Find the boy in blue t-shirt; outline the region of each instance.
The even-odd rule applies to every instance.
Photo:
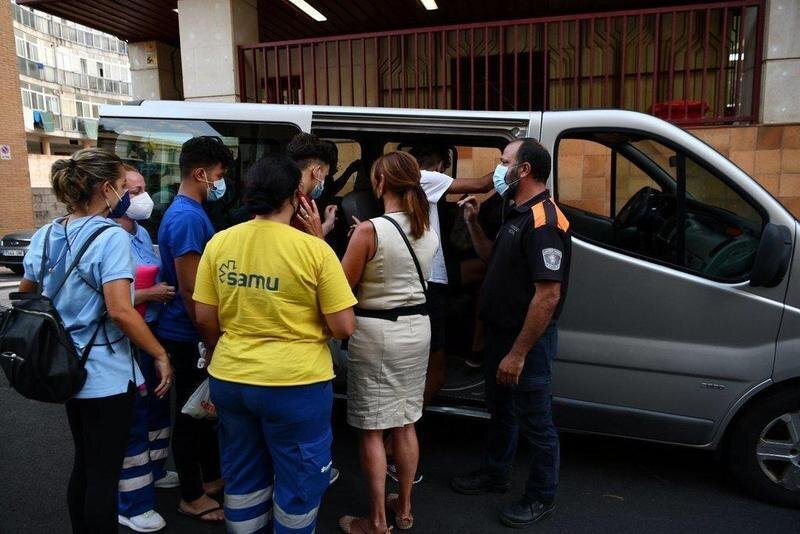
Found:
[[[164,215],[158,231],[158,241],[162,264],[164,282],[176,288],[176,297],[163,308],[156,333],[161,342],[171,355],[175,375],[177,408],[172,445],[175,464],[180,478],[181,494],[179,512],[204,521],[223,521],[222,507],[216,499],[223,487],[219,464],[218,441],[211,422],[205,419],[195,419],[179,412],[194,391],[207,376],[206,369],[197,367],[200,356],[198,349],[199,336],[196,324],[193,296],[197,267],[205,246],[214,234],[214,228],[202,204],[219,200],[224,195],[226,186],[223,174],[235,164],[231,152],[218,137],[204,136],[190,139],[183,144],[180,157],[181,184],[176,197]]]

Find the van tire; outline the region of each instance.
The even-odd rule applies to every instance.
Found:
[[[763,432],[766,438],[785,440],[787,430],[779,418],[785,414],[800,414],[800,387],[794,385],[792,388],[777,392],[760,400],[754,405],[747,408],[731,429],[727,446],[727,461],[730,471],[742,489],[760,500],[787,507],[800,508],[800,488],[794,491],[786,488],[768,475],[765,469],[771,472],[773,477],[780,474],[784,462],[767,462],[764,469],[756,453]],[[794,445],[789,454],[795,454],[794,463],[795,469],[800,469],[800,445]]]

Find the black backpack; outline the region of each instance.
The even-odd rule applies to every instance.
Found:
[[[11,293],[12,308],[3,310],[0,316],[0,365],[13,388],[27,398],[50,403],[64,403],[80,391],[86,380],[85,363],[107,314],[99,318],[97,326],[82,354],[78,353],[71,336],[53,303],[91,243],[104,231],[113,226],[107,225],[95,230],[81,247],[66,271],[63,279],[51,296],[42,295],[43,291],[49,241],[52,226],[46,231],[37,291],[33,293]]]

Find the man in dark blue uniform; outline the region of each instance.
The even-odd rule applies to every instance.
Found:
[[[568,221],[550,197],[546,184],[551,168],[551,156],[536,140],[527,138],[514,141],[505,148],[494,176],[495,188],[507,201],[503,223],[493,243],[485,234],[477,221],[479,206],[473,196],[463,200],[464,215],[475,249],[488,266],[479,304],[480,315],[486,327],[485,362],[487,404],[491,414],[488,449],[484,467],[468,475],[456,477],[450,483],[454,490],[462,494],[506,493],[510,486],[510,473],[517,447],[519,432],[528,442],[532,451],[531,470],[522,499],[501,508],[499,520],[507,526],[524,528],[553,513],[559,473],[559,438],[552,419],[551,388],[552,363],[557,351],[557,322],[567,291],[571,254],[571,241]]]

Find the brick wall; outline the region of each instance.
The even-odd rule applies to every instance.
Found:
[[[760,183],[786,206],[796,217],[800,217],[800,125],[735,127],[723,128],[700,128],[690,130],[693,134],[702,139],[719,151]]]
[[[0,145],[9,145],[11,149],[11,160],[0,160],[0,185],[2,189],[0,196],[0,235],[15,230],[19,230],[33,227],[33,215],[31,189],[29,180],[26,141],[22,111],[22,106],[17,68],[15,45],[10,2],[2,1],[0,5],[0,103]]]

